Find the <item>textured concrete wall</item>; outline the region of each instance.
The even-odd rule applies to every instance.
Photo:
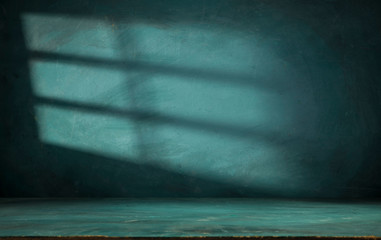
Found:
[[[374,197],[380,195],[380,109],[380,4],[376,1],[355,1],[42,1],[13,1],[3,6],[5,43],[3,49],[6,53],[3,79],[7,101],[2,108],[7,142],[1,172],[2,196],[45,196],[204,197],[268,196],[281,197]]]

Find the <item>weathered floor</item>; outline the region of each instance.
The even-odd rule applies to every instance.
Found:
[[[147,237],[152,236],[176,237],[181,236],[381,236],[381,202],[362,202],[314,201],[259,199],[69,199],[0,199],[0,236],[73,236],[90,235]]]

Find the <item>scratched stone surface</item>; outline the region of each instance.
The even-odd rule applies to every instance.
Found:
[[[223,199],[75,199],[0,199],[0,236],[67,236],[90,235],[124,236],[268,236],[381,236],[381,204],[377,202],[362,202],[283,200],[267,199]]]

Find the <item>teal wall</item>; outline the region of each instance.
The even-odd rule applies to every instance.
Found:
[[[153,1],[10,1],[3,6],[2,85],[2,145],[1,196],[38,196],[195,197],[308,197],[331,198],[354,197],[379,197],[381,192],[380,133],[381,108],[380,57],[380,5],[377,1]]]

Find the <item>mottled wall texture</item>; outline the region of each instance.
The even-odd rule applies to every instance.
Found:
[[[1,197],[274,197],[302,198],[381,198],[381,1],[325,0],[172,0],[61,0],[13,0],[0,2],[1,54],[1,131],[0,192]]]

